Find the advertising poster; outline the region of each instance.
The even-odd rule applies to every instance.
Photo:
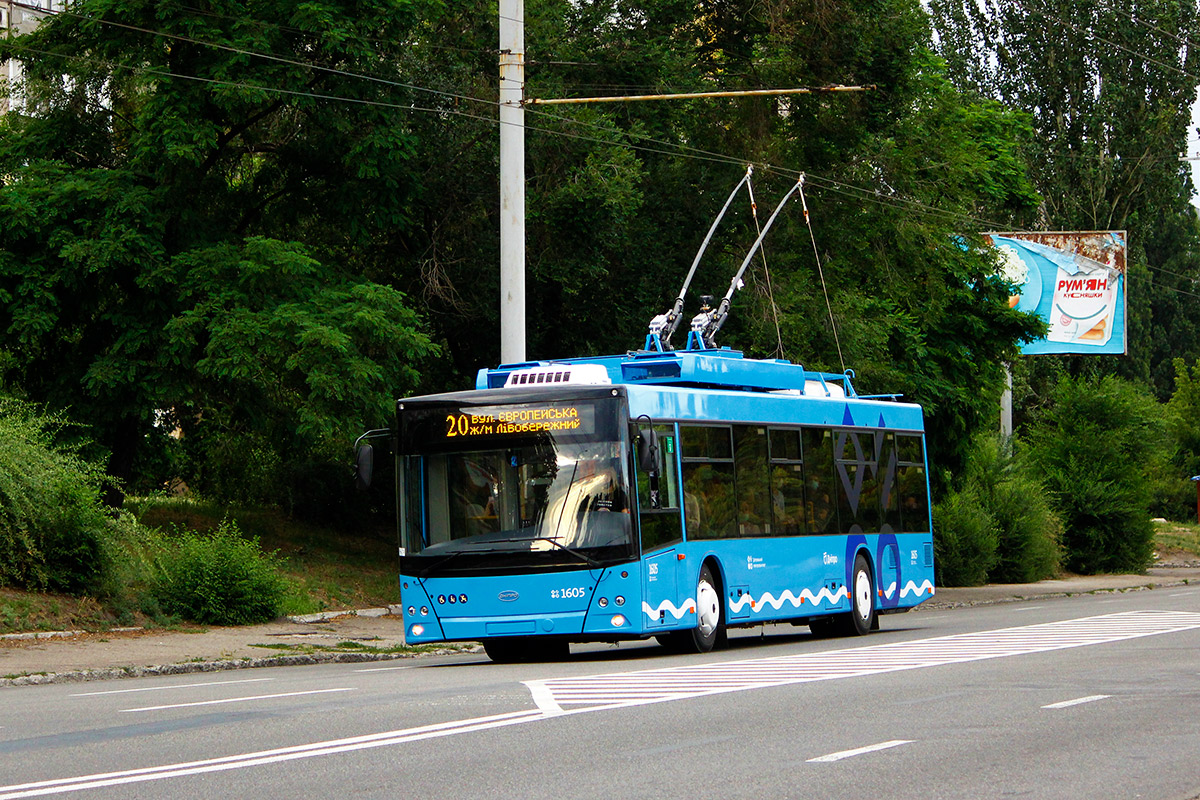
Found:
[[[1045,339],[1024,345],[1021,352],[1026,355],[1065,354],[1126,354],[1126,261],[1127,241],[1125,231],[1090,231],[1086,232],[1040,232],[996,233],[988,235],[1001,254],[1003,276],[1015,287],[1009,306],[1040,315],[1047,323],[1050,331]]]

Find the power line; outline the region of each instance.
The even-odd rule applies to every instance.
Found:
[[[52,12],[15,1],[14,5],[48,14],[60,14],[156,36],[163,37],[351,78],[358,78],[385,85],[498,107],[498,102],[391,80],[367,74],[351,72],[193,38],[63,11]],[[435,108],[263,86],[258,84],[206,78],[161,70],[110,63],[106,66],[161,76],[291,96],[343,102],[408,111],[449,115],[500,124],[497,119],[446,108]],[[882,195],[877,191],[856,186],[806,172],[809,178],[829,191],[873,202],[978,225],[981,229],[1003,227],[997,222],[939,208],[896,195]],[[673,142],[667,142],[630,131],[622,131],[623,137],[659,146],[622,142],[622,146],[638,151],[687,157],[691,159],[742,166],[746,160]],[[530,130],[594,143],[613,144],[613,140],[535,126],[525,126]],[[612,128],[530,108],[528,112],[576,126],[614,132]],[[84,57],[10,45],[14,49],[97,64],[104,63]],[[802,171],[764,163],[763,170],[795,179]]]

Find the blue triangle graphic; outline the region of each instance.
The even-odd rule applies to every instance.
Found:
[[[851,414],[850,407],[849,409],[848,403],[845,407],[843,422],[842,424],[849,426],[854,426],[855,424]]]
[[[886,426],[883,415],[881,412],[879,419],[878,427],[882,429],[886,427]]]

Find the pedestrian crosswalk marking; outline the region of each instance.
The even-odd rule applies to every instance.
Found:
[[[1138,611],[1004,629],[832,651],[726,662],[716,662],[630,672],[524,682],[540,710],[549,714],[591,708],[631,706],[745,690],[877,674],[1036,653],[1113,642],[1185,630],[1200,628],[1200,614],[1186,612]]]

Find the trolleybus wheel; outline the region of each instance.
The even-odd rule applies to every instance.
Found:
[[[852,609],[849,616],[849,623],[846,627],[847,633],[855,635],[865,635],[878,628],[875,605],[875,588],[873,575],[868,560],[860,553],[855,560],[851,590]]]
[[[706,563],[701,570],[696,591],[697,626],[688,630],[681,630],[655,636],[659,643],[671,653],[708,652],[725,639],[722,608],[723,606],[721,594],[713,577],[710,567]]]
[[[723,634],[723,599],[712,574],[710,567],[706,564],[701,568],[696,591],[697,626],[690,631],[693,646],[696,651],[702,653],[711,651]]]

